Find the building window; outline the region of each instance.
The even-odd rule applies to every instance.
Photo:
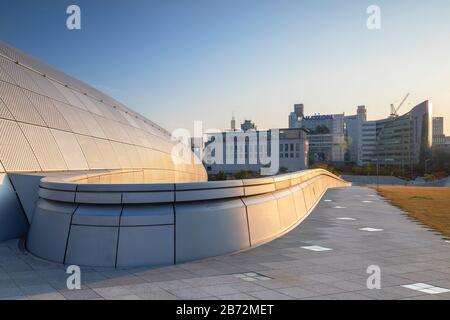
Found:
[[[292,142],[290,145],[290,151],[294,151],[294,145]]]
[[[294,158],[294,153],[291,153],[290,156],[292,158]]]
[[[289,156],[289,154],[287,153],[285,153],[285,158],[288,158]]]
[[[300,154],[298,153],[296,153],[296,158],[300,158]]]

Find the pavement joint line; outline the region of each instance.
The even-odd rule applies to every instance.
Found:
[[[247,273],[242,273],[234,274],[234,276],[248,282],[263,281],[271,280],[272,278],[269,277],[256,272],[245,272]]]

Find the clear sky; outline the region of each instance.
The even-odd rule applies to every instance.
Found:
[[[450,0],[159,0],[70,0],[0,0],[0,39],[65,72],[98,88],[168,129],[183,127],[192,130],[194,120],[203,120],[207,128],[228,128],[233,110],[238,121],[251,117],[261,128],[285,127],[294,103],[304,102],[307,113],[354,113],[357,105],[366,104],[370,120],[388,116],[391,103],[399,103],[409,91],[411,95],[401,112],[428,98],[434,103],[434,115],[446,116],[446,132],[450,135]],[[82,11],[82,30],[70,32],[66,27],[66,9],[69,4],[78,4]],[[371,31],[366,28],[366,8],[373,3],[381,7],[381,30]]]

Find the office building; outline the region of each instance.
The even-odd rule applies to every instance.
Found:
[[[359,147],[361,136],[362,126],[367,120],[367,110],[365,106],[358,106],[356,115],[347,116],[346,115],[344,119],[345,123],[345,133],[347,149],[346,150],[345,161],[348,163],[357,163],[359,156]]]
[[[230,131],[208,134],[205,150],[205,166],[209,174],[216,174],[220,172],[229,173],[236,173],[242,171],[250,171],[258,173],[262,173],[268,166],[278,163],[273,174],[279,171],[280,168],[284,168],[289,172],[299,171],[308,168],[308,148],[309,146],[306,134],[303,129],[273,129],[259,131],[255,130],[243,131]],[[213,144],[217,139],[222,140],[222,145]],[[215,150],[220,147],[221,151]]]
[[[309,158],[311,163],[318,162],[342,163],[345,161],[346,145],[344,120],[345,120],[344,114],[322,115],[304,116],[304,106],[301,104],[295,106],[295,111],[289,115],[289,128],[301,128],[308,131],[309,149]]]
[[[401,116],[391,117],[382,120],[363,122],[361,130],[361,137],[359,151],[360,157],[358,161],[359,165],[373,164],[378,162],[383,164],[409,166],[416,165],[423,162],[430,157],[432,138],[432,106],[430,101],[425,101],[415,107],[409,112]]]
[[[445,136],[444,131],[444,118],[442,117],[433,117],[433,146],[440,145],[450,144],[450,137]]]

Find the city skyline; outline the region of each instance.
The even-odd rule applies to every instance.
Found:
[[[185,2],[175,1],[163,2],[136,1],[125,6],[104,1],[78,1],[82,15],[82,30],[68,31],[65,25],[67,2],[43,1],[31,4],[25,1],[3,1],[0,16],[0,39],[106,92],[169,130],[182,127],[192,130],[194,120],[202,120],[206,128],[226,128],[234,111],[237,121],[248,118],[264,128],[287,127],[287,117],[295,103],[305,103],[306,114],[355,113],[357,105],[367,105],[369,121],[389,116],[391,103],[398,104],[408,91],[412,95],[398,113],[402,114],[424,100],[430,100],[434,107],[434,116],[445,116],[445,133],[450,134],[450,95],[446,86],[450,81],[449,44],[446,38],[450,28],[446,13],[450,7],[449,1],[435,0],[427,3],[416,1],[380,1],[376,3],[381,9],[381,30],[368,30],[366,26],[368,1],[349,1],[343,4],[330,1],[305,2],[293,1],[247,1],[243,3],[235,1],[209,3],[205,1]],[[125,59],[127,63],[117,63]]]

